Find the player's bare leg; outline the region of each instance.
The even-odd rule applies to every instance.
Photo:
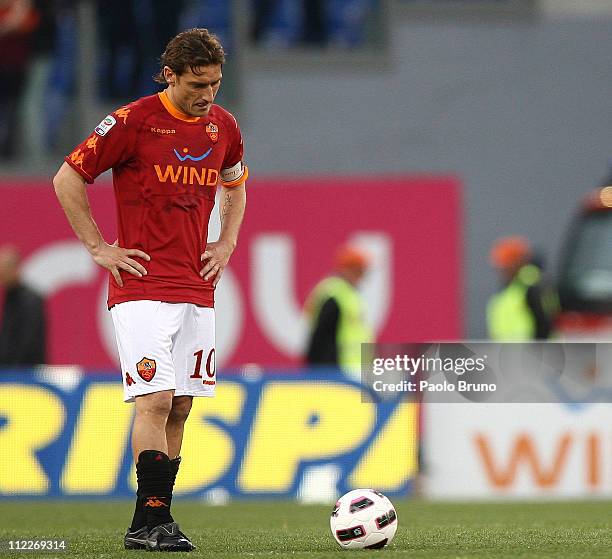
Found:
[[[165,429],[172,408],[173,390],[168,390],[135,397],[135,414],[132,432],[132,447],[134,459],[137,464],[141,452],[145,450],[158,450],[168,455],[168,448]]]
[[[172,407],[168,416],[165,430],[168,449],[167,455],[172,459],[179,457],[181,448],[184,430],[184,426],[191,410],[193,397],[185,395],[174,397],[172,401]]]

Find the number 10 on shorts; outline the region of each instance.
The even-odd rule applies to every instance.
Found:
[[[209,379],[214,379],[215,373],[215,350],[213,347],[207,355],[205,366],[206,377],[202,377],[201,371],[204,353],[203,348],[194,353],[195,361],[194,371],[190,378],[193,379],[202,379],[203,384],[214,384],[214,380]]]

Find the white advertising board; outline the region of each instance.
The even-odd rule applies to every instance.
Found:
[[[453,404],[426,404],[423,413],[423,443],[424,489],[428,497],[439,499],[538,499],[612,497],[612,404],[493,404],[457,403]]]

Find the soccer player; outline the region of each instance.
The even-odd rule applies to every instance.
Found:
[[[74,231],[96,263],[109,271],[108,305],[113,319],[122,370],[125,401],[136,402],[131,444],[139,483],[133,521],[124,539],[125,548],[167,551],[189,551],[195,548],[174,521],[171,512],[172,490],[179,467],[183,429],[195,396],[215,395],[214,292],[236,244],[246,204],[245,182],[249,171],[243,162],[243,145],[237,121],[228,111],[213,103],[221,83],[224,52],[219,40],[205,29],[192,29],[179,34],[169,42],[161,58],[161,69],[155,80],[165,84],[163,92],[137,100],[105,117],[92,134],[68,156],[52,181],[60,203]],[[91,214],[85,185],[112,167],[118,222],[118,240],[110,245],[103,238]],[[221,232],[218,241],[207,242],[208,223],[219,181],[221,186]]]

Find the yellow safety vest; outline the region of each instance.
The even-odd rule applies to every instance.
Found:
[[[305,307],[312,329],[316,323],[320,311],[326,299],[333,298],[339,307],[339,320],[337,334],[338,359],[340,367],[346,372],[356,375],[361,372],[361,343],[373,343],[373,333],[364,320],[364,308],[361,296],[357,290],[347,281],[339,277],[334,276],[322,280],[314,289],[309,297]]]
[[[487,307],[487,319],[489,338],[498,341],[526,341],[534,339],[536,331],[535,319],[527,303],[527,292],[529,288],[539,282],[541,278],[541,272],[539,268],[531,263],[521,268],[506,288],[491,297]],[[545,311],[552,315],[558,308],[558,300],[556,294],[552,290],[544,293],[542,303]]]

